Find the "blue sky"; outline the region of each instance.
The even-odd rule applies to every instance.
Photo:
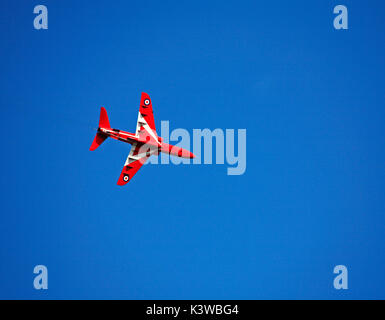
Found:
[[[0,242],[0,298],[33,299],[338,299],[384,299],[385,152],[384,123],[385,26],[383,1],[295,1],[265,1],[2,1],[0,5],[1,77],[0,103],[3,116]],[[101,105],[107,109],[113,127],[134,132],[141,91],[151,94],[157,127],[162,120],[170,120],[170,129],[247,129],[247,170],[243,176],[227,176],[227,165],[152,165],[143,167],[129,184],[121,189],[116,183],[129,150],[129,145],[110,140],[93,153],[88,150],[94,136]],[[38,291],[33,288],[33,267],[39,264],[48,266],[49,290]],[[349,30],[333,29],[333,7],[340,3],[349,9]],[[333,268],[341,263],[349,269],[349,290],[333,289]],[[48,8],[48,30],[33,30],[33,7],[44,3]]]

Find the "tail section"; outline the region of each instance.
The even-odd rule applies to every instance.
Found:
[[[95,137],[90,148],[90,151],[93,151],[97,149],[107,138],[107,136],[103,134],[98,132]]]
[[[94,139],[90,148],[90,151],[96,150],[107,138],[108,136],[104,134],[100,131],[100,128],[104,128],[108,129],[111,128],[110,125],[106,109],[103,107],[102,106],[100,113],[99,126],[98,131]]]
[[[109,129],[111,128],[108,117],[106,109],[103,107],[101,107],[100,114],[99,124],[99,128],[104,128]]]

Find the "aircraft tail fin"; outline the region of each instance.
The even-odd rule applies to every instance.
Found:
[[[100,113],[99,126],[98,131],[94,139],[90,148],[90,151],[96,150],[107,138],[108,136],[104,134],[100,131],[100,128],[111,129],[106,109],[103,107],[101,107]]]
[[[99,124],[99,128],[104,128],[109,129],[111,128],[108,117],[106,109],[103,107],[101,107],[100,114]]]

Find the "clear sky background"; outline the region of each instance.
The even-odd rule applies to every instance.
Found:
[[[0,101],[2,116],[0,248],[0,298],[57,299],[71,298],[164,299],[334,299],[385,298],[385,169],[385,90],[385,6],[384,1],[88,1],[8,1],[0,1]],[[106,107],[113,127],[134,132],[141,91],[149,92],[153,102],[156,125],[162,120],[170,120],[170,129],[247,129],[247,170],[243,176],[227,176],[227,165],[151,165],[143,167],[128,185],[119,188],[116,183],[130,147],[114,140],[106,141],[95,153],[88,150],[94,136],[101,106]],[[333,7],[339,4],[347,5],[349,12],[349,29],[336,31],[333,26]],[[49,290],[33,289],[33,267],[39,263],[48,266]],[[347,266],[349,273],[349,290],[333,289],[333,267],[340,264]],[[48,8],[48,30],[34,30],[33,7],[44,3]]]

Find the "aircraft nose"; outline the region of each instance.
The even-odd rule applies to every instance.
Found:
[[[190,154],[190,159],[192,159],[196,157],[191,151]]]

